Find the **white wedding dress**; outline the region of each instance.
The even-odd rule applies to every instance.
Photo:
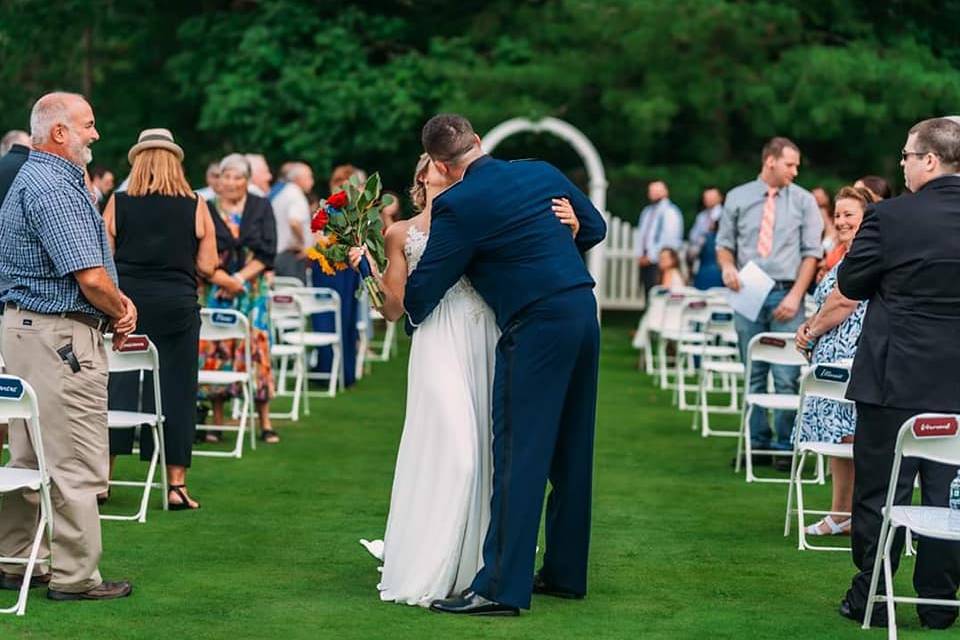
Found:
[[[500,336],[493,313],[465,277],[461,279],[445,293],[438,306],[414,332],[409,359],[406,416],[397,458],[388,519],[381,555],[379,541],[363,544],[384,561],[378,589],[382,600],[424,606],[467,588],[482,565],[482,548],[488,523],[492,482],[491,441],[491,404],[496,342]],[[414,270],[426,246],[427,235],[410,224],[404,249],[410,273]]]

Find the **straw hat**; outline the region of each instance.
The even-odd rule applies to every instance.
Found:
[[[168,129],[162,128],[145,129],[139,134],[138,141],[128,152],[128,161],[133,164],[135,156],[142,151],[153,148],[162,148],[173,152],[181,162],[184,157],[184,152],[182,148],[174,142],[173,135]]]

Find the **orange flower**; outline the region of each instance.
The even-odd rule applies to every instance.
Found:
[[[347,266],[348,265],[344,262],[335,262],[334,264],[334,268],[338,271],[342,271],[346,270]]]
[[[318,261],[320,265],[321,269],[325,274],[330,276],[334,276],[336,272],[334,271],[326,257],[321,254],[318,254]]]

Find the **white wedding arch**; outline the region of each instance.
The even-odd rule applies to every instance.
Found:
[[[553,117],[547,117],[537,121],[520,117],[507,120],[491,129],[482,139],[482,146],[489,154],[505,139],[515,134],[525,132],[553,134],[571,145],[581,158],[587,170],[589,197],[598,210],[603,212],[608,225],[608,238],[588,253],[588,267],[597,284],[596,292],[601,309],[643,309],[643,295],[633,257],[633,232],[632,225],[611,215],[606,209],[607,189],[608,184],[602,160],[595,146],[579,129],[567,122]]]

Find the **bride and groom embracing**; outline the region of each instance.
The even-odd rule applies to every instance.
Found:
[[[383,561],[380,599],[424,606],[438,612],[480,615],[515,615],[530,605],[532,592],[578,599],[586,594],[599,339],[594,283],[584,264],[583,253],[604,239],[606,223],[587,197],[555,167],[539,161],[504,162],[485,155],[470,122],[458,115],[437,115],[421,131],[424,150],[411,192],[423,211],[409,221],[391,226],[386,239],[388,266],[381,280],[385,295],[384,316],[394,320],[406,313],[414,330],[410,352],[406,416],[396,467],[384,545],[362,542]],[[542,568],[534,575],[538,531],[547,481],[551,486],[546,509],[546,544]],[[350,256],[358,263],[359,249]]]

